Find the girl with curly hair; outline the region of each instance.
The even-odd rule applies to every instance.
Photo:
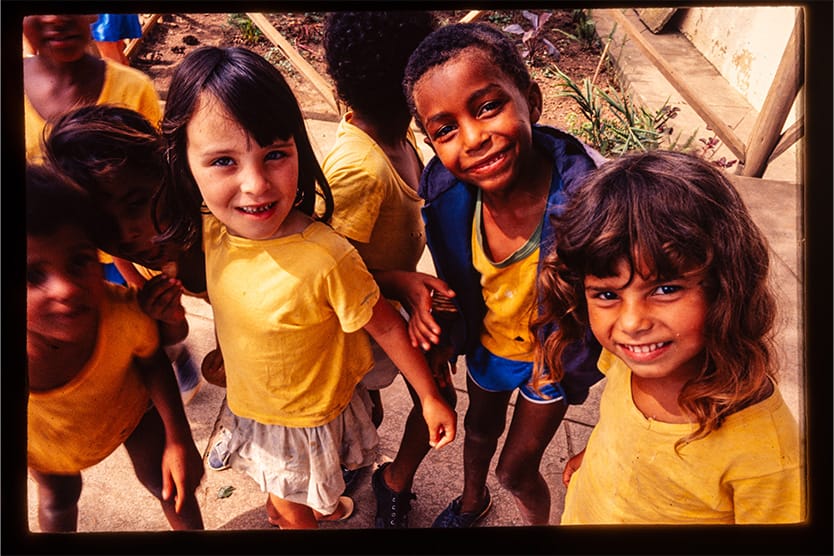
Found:
[[[561,374],[564,348],[590,330],[604,348],[597,365],[607,378],[600,403],[600,417],[584,450],[569,460],[562,476],[567,489],[562,524],[662,523],[769,523],[801,521],[804,514],[801,452],[797,423],[777,389],[772,337],[776,306],[768,281],[768,248],[765,240],[727,176],[703,159],[676,152],[655,151],[629,155],[606,163],[592,175],[555,221],[556,248],[547,256],[538,284],[544,310],[532,328],[540,331],[555,322],[558,326],[538,348],[538,365],[556,378]]]

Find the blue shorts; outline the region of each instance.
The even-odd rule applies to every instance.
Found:
[[[93,40],[101,42],[113,42],[124,39],[138,38],[142,36],[142,29],[138,14],[99,14],[98,20],[91,25],[91,29]]]
[[[514,361],[493,354],[480,344],[466,359],[468,376],[477,386],[486,391],[493,392],[512,391],[519,387],[519,394],[529,401],[535,403],[544,404],[553,403],[564,399],[565,395],[561,385],[557,382],[547,383],[541,386],[540,393],[537,393],[530,382],[532,376],[533,362]]]

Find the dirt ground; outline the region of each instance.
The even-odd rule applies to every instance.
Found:
[[[216,13],[176,13],[162,15],[144,37],[132,60],[132,65],[148,73],[154,80],[161,98],[165,100],[173,68],[188,52],[202,45],[240,45],[256,51],[280,68],[288,79],[306,115],[323,119],[336,119],[337,115],[312,85],[256,27],[244,14]],[[583,41],[575,38],[581,30],[573,18],[573,10],[553,10],[537,36],[550,42],[559,52],[558,56],[549,54],[543,48],[527,59],[532,75],[543,90],[544,108],[540,122],[567,129],[566,114],[577,111],[572,102],[559,96],[560,82],[553,70],[553,65],[577,82],[597,74],[595,83],[603,88],[607,86],[609,77],[605,64],[600,64],[600,41]],[[324,13],[320,12],[265,13],[268,19],[319,74],[325,81],[329,82],[321,44]],[[477,19],[503,28],[511,24],[520,25],[523,30],[533,30],[533,23],[518,10],[491,10],[481,12]],[[469,12],[465,11],[435,11],[441,23],[457,22]],[[508,33],[523,51],[521,35]],[[545,10],[535,10],[540,19]]]

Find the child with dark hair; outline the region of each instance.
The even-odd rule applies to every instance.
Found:
[[[207,288],[224,363],[228,406],[234,416],[228,445],[231,467],[249,474],[268,495],[266,506],[268,522],[282,528],[316,528],[320,520],[342,520],[351,516],[354,501],[342,495],[345,485],[340,466],[354,469],[370,464],[379,439],[370,417],[368,396],[360,381],[373,365],[367,331],[384,349],[419,394],[431,445],[440,448],[455,438],[456,416],[439,394],[422,354],[410,345],[404,320],[380,295],[378,287],[353,246],[326,224],[333,207],[329,186],[316,160],[296,98],[280,72],[260,55],[243,48],[200,47],[184,58],[172,77],[162,125],[173,180],[166,183],[162,200],[179,216],[164,235],[187,244],[200,240],[204,251]],[[314,211],[316,194],[324,196],[324,211],[319,215]]]
[[[387,299],[402,313],[401,299],[408,305],[431,305],[433,293],[453,295],[444,282],[433,276],[417,272],[417,265],[425,249],[425,233],[420,211],[424,202],[416,192],[424,163],[411,125],[412,118],[402,90],[403,72],[411,52],[437,25],[432,13],[393,10],[381,12],[331,12],[326,17],[323,41],[328,72],[333,80],[338,96],[349,108],[339,124],[335,143],[321,165],[332,190],[335,207],[331,225],[354,245]],[[430,448],[418,396],[409,386],[414,404],[408,416],[399,449],[393,461],[381,465],[373,475],[372,484],[377,499],[376,528],[407,528],[411,501],[416,497],[411,490],[415,473]],[[373,402],[373,421],[378,428],[383,418],[383,405],[379,390],[392,384],[398,374],[397,368],[375,341],[371,340],[374,356],[374,369],[362,378]],[[454,407],[456,396],[450,377],[448,358],[440,356],[429,362],[437,383],[447,401]]]
[[[567,489],[562,524],[662,523],[669,524],[764,523],[798,522],[805,518],[801,451],[797,423],[778,391],[772,337],[776,307],[769,283],[767,243],[726,175],[705,160],[679,152],[653,151],[624,156],[606,163],[585,182],[582,195],[575,195],[555,221],[556,248],[546,257],[540,280],[543,309],[535,328],[559,325],[539,346],[538,362],[555,379],[562,375],[565,349],[591,331],[604,348],[597,364],[607,378],[600,404],[600,417],[584,450],[569,460],[562,477]]]
[[[142,25],[138,14],[129,13],[127,14],[98,14],[98,18],[91,26],[92,37],[101,56],[118,62],[125,65],[131,65],[125,53],[125,40],[142,38]]]
[[[188,324],[181,301],[183,291],[196,296],[205,296],[204,277],[200,274],[189,275],[178,272],[178,268],[188,269],[190,265],[176,263],[201,253],[187,252],[174,242],[158,242],[159,227],[171,218],[169,214],[156,214],[152,201],[166,176],[163,142],[159,130],[141,114],[131,109],[109,104],[100,104],[80,107],[66,112],[53,122],[52,129],[44,144],[44,153],[47,161],[87,191],[97,211],[96,219],[113,230],[102,237],[101,249],[113,257],[128,285],[137,288],[139,301],[144,310],[160,323],[161,340],[174,365],[184,402],[188,403],[199,390],[201,383],[200,373],[183,341],[188,333]]]
[[[92,42],[91,26],[97,19],[96,15],[67,14],[63,15],[38,15],[23,17],[23,33],[35,54],[23,59],[23,74],[26,158],[28,162],[41,163],[41,144],[45,133],[48,133],[48,122],[66,111],[82,105],[112,103],[136,110],[145,116],[153,125],[157,125],[162,113],[160,102],[150,77],[139,70],[111,60],[98,58],[86,50]]]
[[[26,170],[28,411],[28,467],[38,486],[38,521],[43,532],[76,531],[83,470],[107,458],[119,446],[124,444],[139,480],[159,501],[172,529],[203,529],[203,523],[195,492],[203,475],[202,462],[191,435],[170,365],[160,348],[156,323],[140,309],[134,291],[105,281],[97,256],[97,214],[86,193],[47,166],[29,166]]]
[[[538,469],[544,452],[558,428],[569,403],[582,403],[590,385],[602,378],[595,365],[600,349],[596,341],[576,341],[566,355],[567,369],[561,381],[541,380],[534,371],[534,339],[528,325],[537,312],[536,278],[541,254],[546,252],[553,239],[549,216],[560,211],[565,200],[603,157],[572,136],[550,127],[535,125],[542,111],[542,94],[513,43],[495,27],[485,22],[443,26],[425,39],[411,55],[404,75],[404,88],[410,107],[436,155],[423,172],[420,185],[428,245],[438,274],[457,293],[452,299],[462,316],[449,327],[455,354],[466,356],[469,404],[465,418],[463,492],[436,518],[433,527],[470,528],[486,516],[492,504],[486,481],[491,461],[504,428],[511,395],[518,389],[512,420],[496,468],[497,479],[512,494],[525,521],[532,525],[548,524],[551,504],[549,487]],[[413,344],[426,347],[439,341],[440,327],[429,311],[415,310],[409,323]]]

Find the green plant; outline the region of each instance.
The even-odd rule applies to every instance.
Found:
[[[262,39],[263,35],[261,31],[245,14],[237,13],[233,13],[228,15],[228,23],[239,30],[245,42],[252,44],[259,42]]]
[[[652,111],[640,106],[635,106],[628,96],[613,90],[607,92],[594,85],[586,77],[579,85],[555,66],[553,71],[561,81],[560,95],[572,99],[577,105],[584,121],[577,124],[577,117],[571,118],[569,131],[585,140],[606,156],[610,154],[620,155],[632,150],[650,150],[660,147],[665,137],[671,134],[671,128],[666,124],[677,115],[679,108],[670,106],[666,103],[658,110]]]
[[[584,47],[589,48],[599,46],[600,40],[597,34],[595,23],[589,16],[588,11],[583,9],[573,9],[571,15],[574,23],[575,37]]]
[[[497,26],[503,27],[511,23],[512,17],[509,13],[502,11],[490,11],[486,16],[487,21]]]
[[[560,53],[556,46],[544,36],[545,24],[552,15],[551,11],[538,14],[526,10],[522,10],[522,16],[531,23],[532,27],[526,30],[519,24],[515,23],[503,27],[503,31],[514,34],[521,35],[522,45],[521,53],[522,57],[530,61],[534,61],[538,55],[545,53],[558,60],[560,56]]]

